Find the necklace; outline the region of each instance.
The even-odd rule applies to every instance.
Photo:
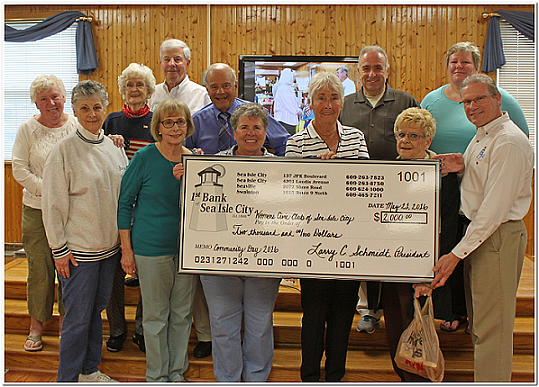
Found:
[[[162,143],[156,142],[156,146],[158,150],[161,154],[165,160],[167,160],[174,170],[175,165],[176,165],[179,163],[181,163],[181,161],[175,162],[177,161],[172,161],[165,155],[164,150],[161,144]],[[183,151],[183,146],[182,149]],[[183,155],[183,152],[182,153]]]

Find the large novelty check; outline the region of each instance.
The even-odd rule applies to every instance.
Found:
[[[432,269],[438,257],[440,163],[432,160],[408,161],[332,160],[249,157],[185,156],[181,200],[180,259],[179,270],[184,273],[213,274],[299,278],[332,278],[376,280],[398,282],[430,281],[434,278]]]

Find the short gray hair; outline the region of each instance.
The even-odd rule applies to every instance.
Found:
[[[183,53],[186,61],[189,61],[191,56],[191,52],[189,48],[186,43],[180,40],[176,39],[169,39],[167,40],[166,40],[161,44],[159,56],[162,57],[163,51],[169,50],[177,48],[181,48],[183,49]]]
[[[344,72],[345,72],[348,77],[349,73],[349,69],[348,68],[344,66],[339,66],[341,67],[338,67],[336,71],[339,72],[339,71]]]
[[[363,48],[360,52],[358,59],[358,67],[362,56],[367,53],[372,52],[377,52],[383,55],[385,59],[386,63],[385,70],[389,70],[389,62],[388,57],[386,53],[381,47],[373,45],[374,46],[367,46]]]
[[[72,92],[71,102],[73,108],[76,108],[77,104],[79,100],[92,98],[97,96],[101,101],[102,105],[105,110],[108,105],[108,94],[105,87],[100,83],[95,81],[89,80],[79,82],[73,89]]]
[[[339,79],[335,74],[327,72],[320,72],[315,74],[311,80],[308,87],[308,96],[311,101],[317,92],[322,89],[328,88],[332,89],[338,93],[342,102],[344,98],[344,88],[341,81]]]
[[[62,80],[53,75],[39,75],[32,83],[30,89],[30,94],[31,102],[35,103],[37,99],[37,94],[47,91],[54,85],[57,85],[61,92],[64,97],[66,97],[66,90]]]
[[[207,80],[209,76],[213,71],[218,70],[228,69],[233,77],[233,81],[236,82],[237,80],[236,74],[234,69],[230,66],[228,64],[222,63],[212,63],[207,69],[205,75],[206,80],[206,84],[208,83]]]
[[[487,84],[488,88],[490,92],[494,96],[500,95],[500,93],[493,79],[485,74],[479,73],[475,74],[469,76],[462,82],[460,90],[472,84],[478,83],[482,83]]]
[[[268,114],[265,108],[260,105],[256,103],[244,103],[237,108],[232,115],[230,120],[233,130],[236,131],[238,123],[240,118],[245,116],[260,119],[262,123],[265,130],[267,130],[269,123]]]
[[[131,63],[121,74],[118,78],[118,83],[120,94],[123,95],[125,91],[126,85],[128,79],[139,78],[143,78],[149,92],[148,98],[155,92],[156,80],[151,69],[144,65],[136,63]]]
[[[458,52],[470,52],[472,55],[474,61],[474,65],[477,70],[480,66],[481,60],[481,56],[480,52],[478,48],[474,43],[470,42],[458,42],[449,48],[446,55],[446,68],[449,66],[450,56]]]

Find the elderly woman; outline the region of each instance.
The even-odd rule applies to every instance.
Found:
[[[476,133],[476,127],[468,120],[464,109],[460,103],[461,99],[460,94],[461,85],[466,77],[478,73],[481,60],[480,52],[477,46],[470,42],[457,42],[446,53],[446,64],[447,72],[450,83],[430,92],[421,103],[421,107],[430,111],[436,121],[437,126],[436,135],[432,140],[431,149],[437,153],[464,153],[469,143]],[[464,292],[463,263],[461,262],[450,278],[452,293],[452,314],[450,318],[442,321],[440,328],[446,331],[453,332],[459,329],[467,320],[467,315]],[[528,134],[528,127],[523,112],[515,98],[503,89],[499,89],[502,96],[502,110],[508,112],[512,120],[522,129],[524,133]],[[461,230],[464,225],[459,225]]]
[[[17,182],[23,186],[22,233],[22,240],[28,263],[27,294],[27,303],[30,320],[29,334],[24,345],[25,351],[40,351],[43,346],[42,337],[43,323],[51,319],[55,295],[55,265],[43,226],[41,204],[43,173],[45,161],[52,147],[61,139],[75,131],[77,120],[63,111],[66,98],[66,91],[62,81],[53,75],[41,75],[34,80],[30,88],[30,97],[40,113],[23,122],[18,130],[13,149],[13,175]],[[60,333],[64,312],[62,300],[61,286],[58,286],[58,307],[60,315]]]
[[[58,375],[58,382],[94,382],[113,381],[97,369],[101,359],[102,339],[102,327],[101,312],[107,306],[111,293],[114,271],[120,256],[120,246],[116,215],[122,175],[127,166],[128,160],[123,150],[116,147],[111,139],[105,136],[101,128],[108,102],[108,95],[103,85],[89,80],[78,83],[72,91],[72,106],[78,121],[76,132],[57,144],[51,151],[45,165],[43,183],[43,217],[45,229],[62,285],[65,314],[60,345]]]
[[[273,311],[279,288],[280,279],[255,277],[234,276],[200,275],[209,310],[212,338],[213,369],[216,380],[220,382],[265,382],[271,370],[273,355]],[[229,149],[217,154],[227,156],[257,156],[273,157],[263,146],[269,122],[266,110],[256,103],[246,103],[237,108],[231,117],[234,139],[238,143]],[[242,319],[245,326],[243,340],[241,333]]]
[[[129,161],[139,149],[155,141],[150,132],[151,119],[153,115],[147,103],[149,99],[155,90],[156,81],[151,69],[141,64],[131,63],[118,78],[119,90],[125,101],[121,111],[110,113],[106,118],[103,125],[105,135],[118,138],[124,146]],[[106,344],[108,351],[117,352],[121,350],[126,336],[127,327],[125,317],[125,306],[124,283],[125,273],[120,264],[116,268],[111,299],[107,308],[107,317],[109,324],[110,336]],[[145,347],[142,324],[142,303],[140,297],[136,312],[133,340],[142,352],[145,352]]]
[[[403,382],[430,381],[420,376],[398,368],[394,360],[400,336],[413,319],[413,308],[412,304],[414,289],[416,298],[433,294],[430,286],[422,284],[396,283],[385,282],[382,286],[381,301],[383,308],[388,344],[394,369]],[[405,110],[397,116],[394,126],[395,137],[397,142],[398,159],[408,160],[417,159],[430,159],[436,154],[428,149],[436,132],[436,124],[434,118],[427,110],[413,107]],[[446,174],[442,177],[441,194],[441,218],[440,253],[444,254],[451,251],[458,241],[457,234],[458,214],[460,199],[457,174]],[[436,290],[433,295],[435,318],[451,318],[451,289],[447,286]]]
[[[151,382],[169,382],[182,381],[189,364],[187,350],[191,330],[192,306],[195,289],[194,276],[178,273],[179,226],[180,218],[180,182],[173,174],[174,166],[180,164],[183,154],[194,154],[191,150],[182,145],[184,140],[193,133],[194,127],[189,109],[183,102],[176,100],[165,100],[158,105],[153,114],[151,125],[151,133],[156,142],[141,149],[134,155],[122,180],[118,213],[118,224],[122,246],[121,268],[128,274],[138,273],[143,305],[143,325],[146,348],[146,381]]]
[[[320,380],[320,364],[324,350],[324,332],[327,324],[325,349],[326,355],[325,369],[327,382],[338,382],[344,377],[348,342],[352,322],[354,316],[360,281],[347,280],[301,279],[301,303],[303,311],[301,340],[302,350],[301,379],[305,382],[315,382]],[[312,79],[308,88],[309,105],[314,113],[314,120],[310,122],[307,128],[291,137],[287,142],[286,157],[317,157],[322,159],[339,158],[368,159],[369,155],[363,134],[358,129],[341,125],[338,118],[343,106],[344,89],[337,75],[325,72],[316,74]]]

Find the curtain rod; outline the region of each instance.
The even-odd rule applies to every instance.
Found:
[[[496,16],[499,17],[500,17],[500,15],[496,13],[484,13],[483,12],[482,17],[485,19]]]
[[[40,22],[46,19],[44,18],[14,18],[12,19],[5,19],[6,22]],[[91,22],[93,21],[93,17],[80,17],[75,20],[76,21],[87,21]]]

